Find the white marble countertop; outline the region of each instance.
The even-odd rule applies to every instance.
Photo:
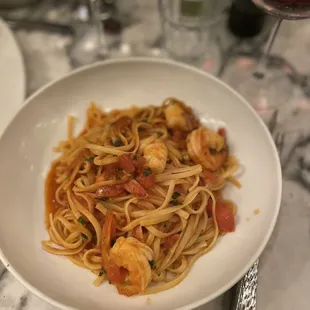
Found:
[[[261,258],[259,270],[259,276],[257,310],[309,310],[310,247],[310,114],[306,104],[306,108],[301,106],[301,110],[289,115],[282,123],[276,126],[274,136],[279,132],[286,134],[284,148],[281,158],[283,166],[283,194],[282,205],[276,227],[271,239]],[[44,84],[63,75],[72,70],[72,63],[64,49],[72,39],[68,37],[36,31],[17,30],[16,34],[24,55],[27,75],[27,83],[28,95]],[[298,21],[294,22],[285,22],[275,46],[274,51],[284,56],[303,74],[310,74],[310,21]],[[24,288],[0,263],[0,309],[31,310],[51,310],[56,308],[41,300]],[[145,31],[146,18],[152,24],[153,40],[157,40],[158,20],[154,15],[149,16],[139,20],[133,26],[126,29],[127,40],[137,40],[138,35]],[[229,309],[230,294],[227,294],[198,309],[202,310],[218,310]],[[145,11],[150,12],[155,10],[154,5],[145,8],[142,15],[146,16]]]

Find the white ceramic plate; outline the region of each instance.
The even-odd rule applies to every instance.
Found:
[[[0,17],[0,135],[8,124],[21,106],[24,100],[25,92],[25,72],[21,53],[12,33],[5,22]]]
[[[158,310],[185,309],[193,308],[207,302],[221,294],[237,282],[261,253],[271,235],[279,209],[281,193],[281,172],[276,149],[266,128],[245,101],[231,89],[213,77],[194,68],[164,60],[136,59],[109,61],[79,70],[43,88],[31,97],[6,130],[0,142],[0,170],[2,174],[0,181],[0,237],[1,257],[13,274],[28,288],[42,298],[63,309],[97,310],[140,309]],[[198,260],[184,281],[173,289],[154,295],[129,298],[119,295],[114,287],[106,283],[97,289],[91,284],[95,277],[90,272],[74,265],[66,259],[48,254],[41,249],[40,241],[48,236],[44,227],[44,179],[49,165],[53,157],[51,148],[66,136],[66,118],[68,114],[75,114],[83,119],[90,100],[94,101],[106,108],[123,108],[132,105],[160,104],[168,96],[178,97],[193,107],[206,119],[221,120],[228,128],[232,152],[238,157],[243,167],[244,173],[239,177],[243,186],[240,191],[229,185],[225,194],[238,204],[237,231],[219,239],[213,250]],[[260,210],[260,215],[254,215],[255,208]]]

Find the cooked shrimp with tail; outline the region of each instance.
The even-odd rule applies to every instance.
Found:
[[[150,282],[152,277],[151,267],[149,262],[153,260],[153,250],[145,244],[132,237],[125,238],[123,237],[119,237],[110,252],[110,264],[121,269],[124,275],[122,282],[115,283],[119,293],[128,296],[136,294],[143,293]]]
[[[195,163],[200,163],[207,169],[214,171],[220,168],[225,162],[227,158],[228,154],[228,147],[226,142],[226,138],[218,133],[213,131],[210,129],[201,126],[189,134],[187,140],[187,146],[189,154],[192,159]]]

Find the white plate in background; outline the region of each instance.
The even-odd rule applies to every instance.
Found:
[[[0,135],[22,105],[25,97],[25,70],[21,52],[13,34],[6,23],[0,18]]]

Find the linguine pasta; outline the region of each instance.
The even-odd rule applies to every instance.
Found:
[[[91,271],[97,276],[93,285],[98,286],[106,280],[117,287],[120,294],[127,295],[154,293],[174,287],[184,279],[195,261],[213,248],[219,236],[235,230],[234,216],[237,209],[232,202],[223,199],[222,190],[228,182],[240,187],[234,175],[238,168],[237,159],[229,154],[225,129],[220,129],[216,132],[202,126],[190,108],[175,98],[167,98],[161,106],[135,107],[125,110],[116,110],[108,113],[91,104],[87,111],[87,119],[84,129],[78,136],[74,136],[74,118],[69,117],[68,126],[68,139],[59,143],[54,151],[61,154],[53,163],[45,184],[46,208],[46,224],[50,239],[42,242],[43,249],[52,254],[68,257],[75,264]]]

